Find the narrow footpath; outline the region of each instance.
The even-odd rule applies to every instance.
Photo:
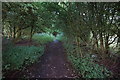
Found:
[[[77,77],[74,70],[73,69],[67,60],[67,56],[66,55],[63,47],[62,42],[60,42],[56,40],[55,41],[47,44],[46,47],[44,54],[37,63],[34,64],[25,70],[22,74],[22,76],[26,77],[27,78],[75,78]]]

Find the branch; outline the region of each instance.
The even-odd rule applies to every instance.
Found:
[[[116,36],[112,42],[108,43],[108,45],[110,45],[115,41],[118,36]]]
[[[16,31],[16,33],[20,30],[22,30],[30,27],[31,26],[26,26],[28,27],[21,28]]]

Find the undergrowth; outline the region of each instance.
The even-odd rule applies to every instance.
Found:
[[[43,53],[44,51],[44,46],[39,47],[33,46],[12,46],[12,45],[8,47],[6,51],[4,51],[2,57],[3,55],[3,70],[12,70],[21,69],[26,65],[28,65],[35,62]]]
[[[104,67],[97,64],[93,63],[91,58],[87,57],[82,58],[74,56],[75,55],[69,55],[69,59],[73,64],[75,68],[79,71],[79,74],[81,74],[83,78],[105,78],[109,77],[111,73]]]
[[[80,51],[76,52],[75,53],[75,48],[76,50],[75,46],[72,45],[72,41],[69,39],[68,41],[65,37],[63,40],[64,40],[64,46],[67,52],[68,56],[68,58],[73,65],[74,68],[75,66],[75,69],[79,72],[80,76],[81,74],[83,78],[106,78],[110,76],[111,74],[111,72],[110,72],[104,67],[97,64],[93,62],[93,60],[90,56],[80,57],[80,53],[77,53]]]

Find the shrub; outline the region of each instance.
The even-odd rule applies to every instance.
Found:
[[[11,46],[6,50],[8,51],[3,52],[3,56],[2,54],[3,58],[3,71],[5,69],[6,70],[10,70],[8,69],[12,70],[17,69],[21,69],[23,66],[28,65],[34,62],[42,55],[44,50],[44,46],[40,47],[30,46],[31,47],[27,46]]]
[[[110,76],[111,74],[111,72],[109,71],[104,67],[97,64],[93,62],[93,59],[89,56],[89,52],[85,57],[80,57],[80,53],[78,50],[77,52],[75,51],[80,49],[76,49],[76,46],[72,44],[72,41],[66,39],[66,41],[64,38],[64,46],[67,52],[68,56],[68,58],[73,65],[74,68],[75,66],[75,69],[79,72],[80,76],[81,74],[83,78],[105,78]],[[85,55],[85,52],[81,52],[84,53]]]
[[[84,78],[104,78],[109,77],[111,73],[104,67],[97,64],[93,63],[91,58],[87,57],[82,58],[73,56],[74,55],[69,55],[69,59],[73,64],[74,66],[82,76]]]

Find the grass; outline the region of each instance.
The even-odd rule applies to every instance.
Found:
[[[44,33],[40,34],[34,34],[32,38],[34,40],[40,43],[41,44],[45,44],[49,42],[52,42],[55,38],[52,34]]]
[[[4,51],[3,54],[3,70],[14,70],[23,68],[23,66],[28,65],[35,62],[43,53],[44,51],[44,46],[40,47],[30,46],[9,46],[7,49],[7,51]]]

